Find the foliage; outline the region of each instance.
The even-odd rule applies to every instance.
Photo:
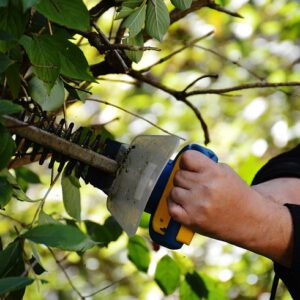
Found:
[[[36,116],[35,123],[43,117],[48,123],[55,116],[73,121],[87,131],[92,130],[92,138],[101,133],[103,143],[106,138],[122,140],[127,143],[138,133],[157,134],[162,130],[175,133],[191,141],[206,143],[211,139],[210,146],[223,161],[229,162],[248,183],[262,164],[274,154],[292,146],[299,140],[299,104],[298,98],[300,52],[298,44],[300,31],[298,11],[300,4],[296,1],[267,0],[261,1],[154,0],[4,0],[0,1],[0,212],[1,217],[0,270],[0,294],[15,299],[44,299],[54,295],[61,300],[73,297],[103,299],[120,299],[124,297],[162,299],[172,294],[182,299],[254,299],[269,291],[272,266],[268,260],[234,247],[197,236],[192,245],[176,252],[161,248],[150,241],[146,227],[149,218],[145,217],[136,237],[128,238],[104,207],[105,198],[101,192],[77,179],[74,172],[69,175],[63,173],[60,183],[56,164],[51,172],[36,163],[26,166],[33,146],[23,141],[24,153],[18,148],[20,143],[4,125],[3,115],[17,115],[23,111]],[[283,287],[278,291],[281,298],[287,297]],[[57,161],[62,162],[65,157],[60,156]],[[56,273],[63,272],[65,279]]]

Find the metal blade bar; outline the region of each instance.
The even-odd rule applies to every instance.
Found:
[[[39,144],[44,147],[49,148],[57,152],[98,169],[104,172],[111,173],[115,173],[118,168],[118,164],[116,161],[106,157],[91,150],[82,147],[78,145],[53,134],[14,118],[6,115],[1,117],[4,121],[4,124],[11,133],[16,134],[33,142]]]

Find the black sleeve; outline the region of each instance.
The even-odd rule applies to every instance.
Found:
[[[286,203],[285,206],[288,208],[292,218],[293,226],[293,253],[292,264],[290,268],[287,268],[275,263],[274,266],[276,274],[280,277],[287,287],[293,299],[300,299],[300,205]],[[273,179],[283,177],[296,177],[300,178],[300,143],[298,146],[291,150],[275,157],[262,167],[253,179],[252,185],[261,183]]]

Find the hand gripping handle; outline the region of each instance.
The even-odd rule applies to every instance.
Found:
[[[167,204],[167,199],[170,192],[174,185],[173,180],[175,173],[179,169],[180,159],[182,155],[185,151],[192,150],[199,151],[217,163],[218,159],[217,156],[211,150],[196,144],[191,144],[186,146],[179,152],[174,160],[170,160],[163,171],[150,197],[149,202],[151,202],[152,210],[149,229],[150,235],[153,241],[170,249],[178,249],[182,247],[183,243],[189,245],[193,237],[194,232],[182,225],[172,219],[169,214]]]

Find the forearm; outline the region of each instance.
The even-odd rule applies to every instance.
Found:
[[[244,222],[238,232],[236,232],[232,239],[227,241],[236,245],[247,249],[267,257],[278,263],[288,267],[291,263],[292,257],[292,246],[293,242],[292,235],[292,222],[290,214],[287,208],[277,202],[271,201],[269,196],[264,190],[264,193],[257,192],[256,188],[253,188],[249,196],[249,205],[245,211]],[[263,191],[263,186],[258,189]]]

